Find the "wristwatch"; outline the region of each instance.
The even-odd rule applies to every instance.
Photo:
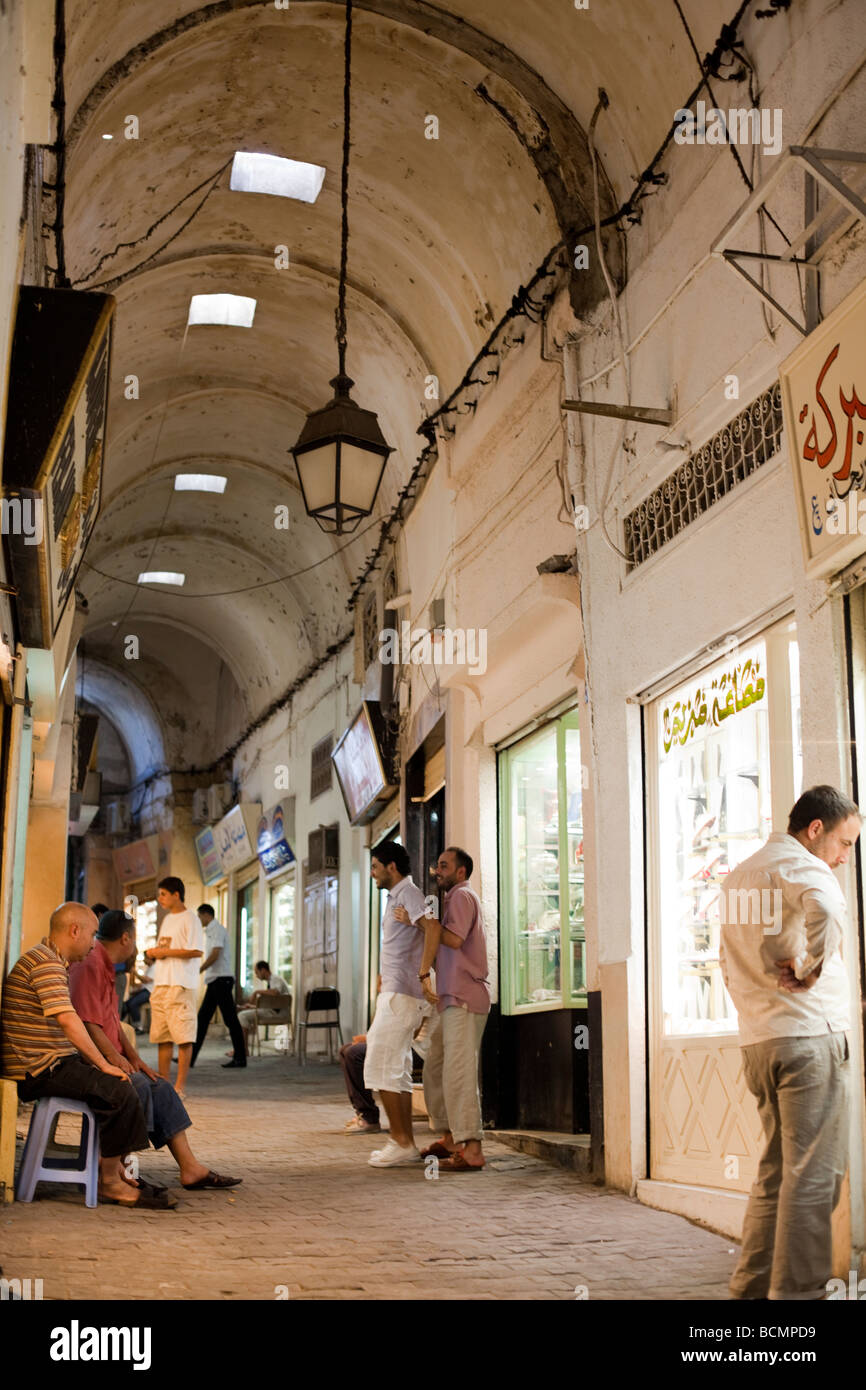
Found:
[[[418,977],[420,981],[430,978],[431,972],[429,969],[426,973],[422,974],[419,973]]]

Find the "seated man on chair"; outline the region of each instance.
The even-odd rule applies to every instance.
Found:
[[[248,1050],[251,1031],[256,1023],[256,1010],[259,1023],[266,1025],[270,1023],[285,1024],[287,1020],[286,1013],[275,1011],[273,1002],[290,993],[288,984],[282,977],[271,973],[269,962],[260,959],[255,965],[254,970],[256,978],[263,982],[263,988],[254,991],[238,1015],[238,1019],[243,1030],[245,1043]],[[233,1051],[225,1055],[234,1057]]]
[[[86,1103],[94,1114],[99,1132],[100,1152],[98,1193],[101,1201],[121,1206],[169,1209],[175,1204],[167,1195],[130,1181],[123,1172],[123,1155],[148,1147],[147,1128],[139,1099],[125,1070],[107,1059],[96,1046],[70,1001],[67,973],[69,963],[83,960],[90,953],[98,924],[95,914],[86,905],[69,902],[58,907],[51,916],[48,937],[22,955],[5,981],[0,1029],[0,1068],[6,1076],[17,1081],[19,1098],[26,1102],[52,1097],[71,1099]],[[107,984],[117,1009],[113,967]]]
[[[120,910],[111,910],[100,919],[94,947],[88,957],[71,967],[69,980],[71,997],[75,1008],[93,1042],[107,1061],[127,1075],[140,1101],[149,1137],[155,1149],[167,1146],[179,1167],[181,1185],[188,1190],[232,1187],[243,1180],[213,1173],[194,1156],[186,1136],[191,1121],[174,1087],[145,1064],[121,1028],[116,994],[113,988],[113,968],[115,962],[126,958],[135,951],[135,921]]]

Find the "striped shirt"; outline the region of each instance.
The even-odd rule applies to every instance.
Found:
[[[46,937],[41,944],[24,953],[10,972],[4,985],[0,1021],[0,1071],[10,1079],[21,1080],[28,1073],[35,1076],[64,1056],[76,1055],[77,1051],[56,1021],[56,1015],[73,1011],[68,985],[67,963]]]

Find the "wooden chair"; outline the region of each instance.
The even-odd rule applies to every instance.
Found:
[[[253,1037],[257,1050],[257,1055],[261,1058],[261,1028],[267,1030],[270,1026],[287,1025],[290,1031],[290,1051],[294,1046],[294,1031],[292,1027],[292,996],[289,992],[261,1004],[257,1001],[254,1007]]]

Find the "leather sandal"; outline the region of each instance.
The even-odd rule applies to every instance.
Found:
[[[241,1183],[243,1179],[220,1175],[210,1170],[205,1177],[191,1184],[182,1184],[185,1190],[198,1190],[208,1188],[222,1189],[232,1187]]]
[[[480,1164],[470,1164],[462,1152],[449,1155],[447,1159],[440,1160],[438,1166],[438,1172],[471,1172],[481,1171],[485,1165],[484,1159]]]

